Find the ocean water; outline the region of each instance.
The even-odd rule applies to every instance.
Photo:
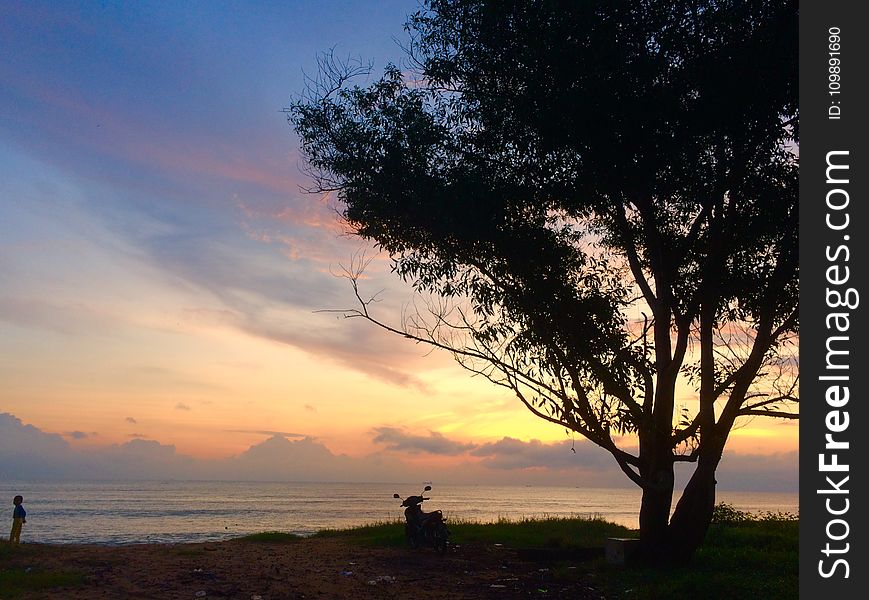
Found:
[[[203,482],[0,482],[0,498],[8,498],[8,523],[11,527],[12,497],[22,493],[28,515],[22,542],[119,544],[140,543],[170,543],[215,541],[263,531],[279,531],[308,535],[325,528],[344,528],[363,524],[403,519],[403,510],[391,494],[398,493],[403,497],[420,492],[422,485],[388,484]],[[464,486],[434,485],[423,508],[443,510],[446,518],[482,521],[548,516],[595,516],[636,528],[641,493],[636,489],[593,489],[573,487],[513,486]],[[798,512],[798,494],[791,493],[720,492],[718,500],[732,504],[738,509],[754,512],[771,511]]]

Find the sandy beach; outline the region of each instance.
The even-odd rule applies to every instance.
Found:
[[[239,539],[222,542],[170,545],[137,545],[115,546],[24,544],[5,553],[2,569],[76,572],[84,577],[82,585],[24,593],[17,598],[56,598],[79,600],[232,598],[245,600],[370,598],[469,599],[496,598],[559,598],[582,599],[603,598],[580,559],[558,558],[557,569],[550,558],[497,545],[470,545],[453,548],[443,557],[428,549],[374,548],[339,537],[301,539],[290,542],[257,542]]]

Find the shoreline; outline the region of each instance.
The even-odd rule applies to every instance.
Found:
[[[0,486],[10,498],[19,493],[25,495],[25,506],[32,515],[24,532],[27,539],[48,543],[88,543],[95,541],[112,545],[134,543],[171,543],[226,539],[262,531],[279,530],[311,535],[322,529],[343,529],[377,521],[387,522],[403,519],[403,510],[392,497],[393,492],[409,493],[422,486],[399,486],[379,484],[247,484],[239,482],[228,484],[169,482],[158,484],[144,482],[115,484],[49,483],[21,485],[3,481]],[[438,483],[425,510],[440,509],[449,520],[497,521],[501,516],[516,519],[526,517],[599,515],[608,520],[636,529],[640,498],[635,489],[581,489],[570,487],[453,486]],[[720,493],[719,500],[748,511],[781,510],[795,512],[799,508],[796,494]],[[242,507],[253,507],[248,516]]]

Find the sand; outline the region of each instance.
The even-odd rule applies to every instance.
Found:
[[[8,553],[0,568],[77,571],[85,576],[83,586],[26,593],[19,598],[106,599],[170,599],[225,598],[249,600],[303,599],[383,599],[402,598],[446,600],[496,598],[567,598],[575,600],[604,598],[594,587],[591,571],[582,561],[550,557],[494,545],[460,546],[439,557],[432,549],[372,548],[341,538],[310,538],[287,543],[272,543],[235,540],[213,543],[117,546],[24,544]]]

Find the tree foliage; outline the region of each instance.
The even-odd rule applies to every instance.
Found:
[[[581,434],[612,453],[622,470],[645,491],[640,525],[650,539],[665,540],[675,461],[698,461],[698,486],[707,491],[730,431],[740,416],[793,416],[798,368],[788,347],[798,332],[797,187],[798,112],[795,1],[646,0],[625,2],[537,0],[431,0],[407,23],[409,70],[391,66],[367,88],[351,85],[352,67],[326,61],[319,81],[288,110],[319,190],[338,191],[344,217],[358,235],[373,240],[392,257],[395,272],[419,290],[445,300],[428,317],[408,321],[401,333],[451,350],[464,366],[511,390],[537,415]],[[696,388],[698,410],[677,407],[675,390],[680,377]],[[711,517],[713,497],[686,503],[683,512]],[[637,451],[620,446],[629,432],[640,440]],[[364,303],[351,313],[380,323]]]

